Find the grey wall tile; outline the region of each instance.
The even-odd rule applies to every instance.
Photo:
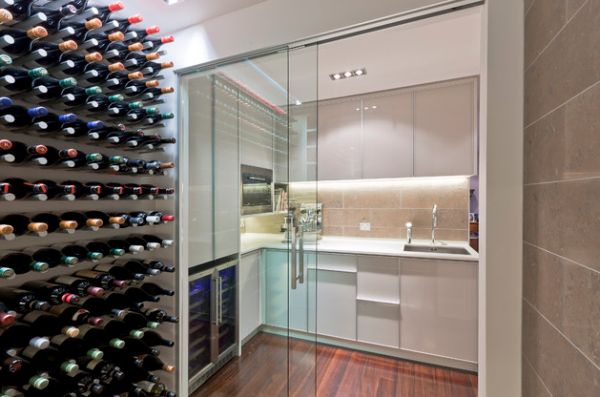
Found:
[[[525,357],[544,381],[553,396],[558,397],[596,397],[600,395],[600,371],[564,338],[545,320],[527,304],[523,308],[523,351]]]
[[[533,368],[529,362],[525,359],[523,359],[522,367],[523,369],[522,392],[522,397],[554,397],[548,392],[547,388],[539,377],[535,372]]]
[[[525,243],[524,248],[524,262],[523,292],[524,298],[528,301],[595,363],[600,366],[600,274]]]
[[[573,17],[575,13],[579,11],[583,5],[585,3],[590,0],[566,0],[566,15],[567,19],[569,19]]]
[[[600,1],[588,1],[582,9],[565,27],[559,36],[555,39],[526,72],[525,77],[525,126],[530,124],[596,82],[600,80],[600,51],[596,50],[600,47]]]
[[[525,67],[529,66],[531,63],[557,34],[566,22],[566,11],[565,0],[544,0],[535,2],[528,11],[525,18],[525,40],[524,44],[525,50]]]
[[[524,240],[594,269],[600,270],[600,245],[597,240],[600,235],[600,206],[597,201],[600,196],[600,178],[597,179],[535,185],[527,185],[524,189]]]

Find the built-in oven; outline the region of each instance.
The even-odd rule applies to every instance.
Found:
[[[241,165],[241,215],[248,215],[273,212],[273,170],[247,165]]]

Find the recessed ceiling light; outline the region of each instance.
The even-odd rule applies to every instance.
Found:
[[[375,106],[370,107],[373,109],[377,109],[377,106],[373,105]]]
[[[300,100],[296,99],[295,101],[295,105],[298,106],[302,105],[302,102]]]
[[[347,78],[352,77],[352,72],[348,71],[344,73],[344,76]]]
[[[339,80],[353,77],[357,77],[366,75],[366,68],[362,68],[348,71],[330,74],[329,76],[331,80]]]
[[[342,75],[338,73],[332,75],[333,79],[337,80],[341,79]]]
[[[364,75],[362,74],[364,73],[362,69],[359,69],[355,71],[355,74],[358,76]]]
[[[164,0],[164,2],[168,5],[173,5],[180,2],[185,1],[183,0]]]
[[[365,105],[364,110],[369,110],[369,108],[370,107],[366,106]]]

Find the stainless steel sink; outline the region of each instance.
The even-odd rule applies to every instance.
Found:
[[[436,246],[414,245],[408,245],[408,244],[404,246],[404,252],[411,252],[434,253],[445,254],[466,255],[470,255],[470,252],[466,249],[462,247]]]

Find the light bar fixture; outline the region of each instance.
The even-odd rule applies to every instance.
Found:
[[[358,77],[363,76],[367,74],[367,71],[365,67],[362,68],[348,71],[330,74],[329,76],[331,80],[335,81],[353,77]]]

